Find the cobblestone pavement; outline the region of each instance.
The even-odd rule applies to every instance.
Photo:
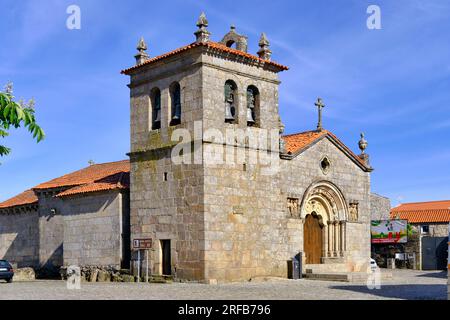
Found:
[[[61,300],[114,300],[119,299],[142,300],[175,300],[182,299],[191,300],[195,299],[210,300],[262,300],[266,299],[325,300],[348,299],[352,300],[367,299],[446,299],[447,285],[446,272],[428,272],[404,270],[393,271],[393,280],[383,281],[381,290],[369,290],[365,284],[361,284],[311,280],[300,280],[270,279],[266,281],[262,281],[217,285],[189,284],[176,283],[170,284],[106,283],[82,283],[82,290],[67,290],[65,282],[57,281],[17,282],[12,284],[0,283],[0,299],[7,299],[46,300],[50,299]]]

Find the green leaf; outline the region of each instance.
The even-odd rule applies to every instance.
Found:
[[[8,147],[2,146],[0,144],[0,156],[8,155],[10,153],[11,149],[7,148]]]
[[[28,129],[29,132],[38,143],[45,138],[45,134],[41,127],[36,122],[35,116],[34,103],[31,103],[27,105],[14,101],[14,97],[10,94],[6,92],[0,92],[0,138],[3,138],[9,135],[9,130],[11,127],[18,128],[22,126]],[[0,145],[0,157],[10,153],[10,149]]]
[[[9,104],[4,108],[3,115],[5,119],[7,119],[9,115],[10,109],[11,111],[11,107]]]
[[[17,121],[21,121],[24,120],[24,113],[23,109],[19,106],[18,105],[16,109],[17,117]]]

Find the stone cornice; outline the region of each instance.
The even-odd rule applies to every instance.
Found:
[[[26,214],[30,213],[34,211],[37,212],[38,208],[38,204],[32,204],[28,205],[18,206],[13,207],[0,209],[0,215],[9,215]]]

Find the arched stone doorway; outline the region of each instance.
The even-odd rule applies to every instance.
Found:
[[[312,185],[306,192],[302,202],[302,206],[301,215],[304,220],[303,236],[304,236],[304,251],[306,260],[306,264],[319,264],[327,262],[337,261],[345,256],[346,248],[346,223],[348,219],[348,207],[342,193],[336,186],[329,182],[325,181],[321,181]]]

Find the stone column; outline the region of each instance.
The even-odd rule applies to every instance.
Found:
[[[339,245],[339,234],[338,225],[338,221],[334,221],[334,255],[332,256],[337,257],[338,257]]]
[[[346,249],[347,251],[346,244],[346,221],[343,221],[342,224],[342,231],[343,229],[342,233],[343,249],[343,255],[345,255]]]
[[[328,232],[328,226],[324,226],[324,229],[322,233],[323,244],[322,253],[322,257],[325,258],[327,257],[328,251]]]
[[[329,221],[327,222],[328,226],[328,240],[327,238],[328,246],[328,257],[332,257],[332,226],[331,221]]]
[[[344,255],[344,237],[345,239],[344,232],[344,221],[340,221],[339,223],[340,237],[340,257],[343,257]]]

